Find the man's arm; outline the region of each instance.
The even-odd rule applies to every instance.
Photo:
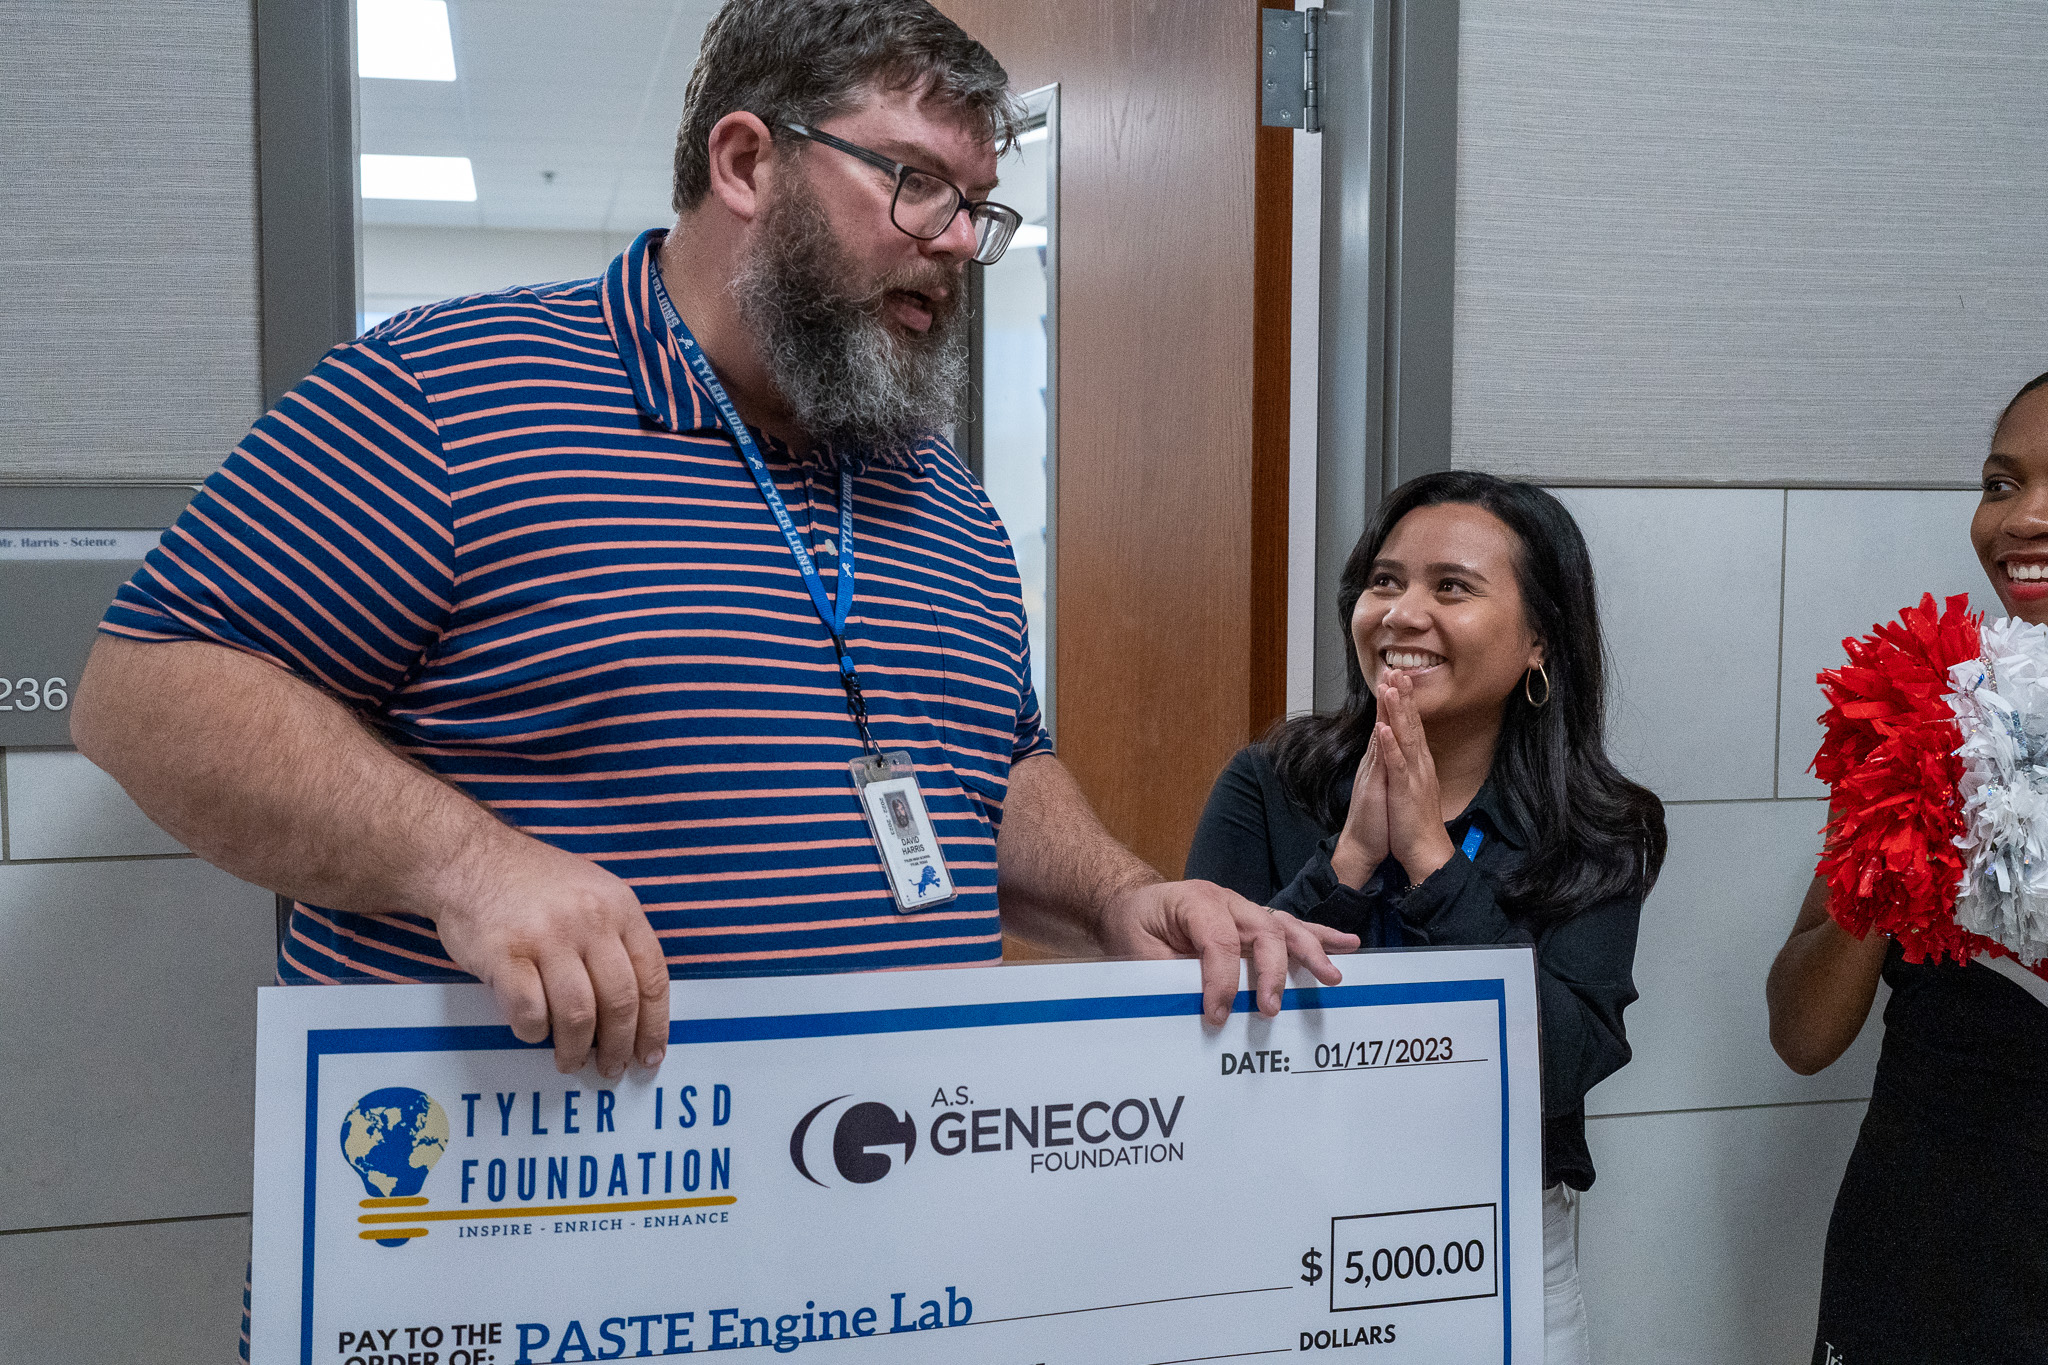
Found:
[[[1239,957],[1251,958],[1254,994],[1262,1014],[1277,1014],[1290,958],[1328,985],[1342,978],[1326,954],[1356,949],[1357,937],[1268,910],[1207,881],[1168,882],[1107,833],[1064,765],[1047,753],[1024,758],[1013,766],[997,846],[999,892],[1004,918],[1020,923],[1027,935],[1057,950],[1080,953],[1094,946],[1115,955],[1145,958],[1199,956],[1206,1018],[1218,1025],[1228,1018],[1239,980]]]
[[[200,642],[144,643],[101,635],[76,691],[71,729],[79,750],[114,777],[150,817],[206,860],[249,882],[307,901],[364,914],[414,913],[434,921],[452,961],[490,985],[514,1034],[531,1043],[554,1034],[557,1064],[564,1072],[580,1069],[594,1048],[601,1073],[616,1076],[635,1058],[652,1067],[665,1051],[669,983],[662,951],[631,888],[594,863],[520,834],[463,794],[391,752],[340,702],[271,664],[223,646]]]

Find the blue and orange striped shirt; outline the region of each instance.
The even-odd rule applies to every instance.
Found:
[[[276,662],[356,708],[390,744],[534,837],[595,860],[635,888],[677,976],[990,962],[1000,956],[995,844],[1012,762],[1050,749],[1033,690],[1019,581],[1006,531],[980,487],[941,439],[862,458],[854,482],[858,596],[847,634],[880,746],[912,754],[959,897],[929,912],[899,915],[847,768],[861,751],[828,639],[777,524],[649,297],[660,231],[644,234],[597,279],[459,299],[403,313],[331,353],[237,447],[117,597],[100,628],[137,641],[207,640]],[[363,915],[298,903],[280,957],[285,982],[464,980],[424,917]],[[837,454],[800,455],[761,437],[777,486],[836,594]]]

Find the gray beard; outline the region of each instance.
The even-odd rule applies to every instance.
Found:
[[[814,441],[873,452],[901,448],[955,420],[967,386],[968,353],[956,279],[947,300],[934,302],[932,325],[923,336],[902,339],[882,320],[886,293],[894,287],[916,288],[919,280],[887,279],[862,296],[848,295],[842,284],[853,272],[819,204],[803,186],[791,184],[767,206],[761,232],[730,286],[740,315],[754,333],[773,381],[795,420]]]

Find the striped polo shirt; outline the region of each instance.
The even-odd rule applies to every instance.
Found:
[[[861,752],[830,643],[786,543],[709,397],[691,374],[649,293],[661,232],[646,232],[597,279],[464,298],[413,310],[334,350],[239,445],[116,598],[100,629],[140,641],[205,640],[277,663],[355,708],[390,744],[534,837],[596,861],[635,888],[676,977],[991,962],[1000,956],[995,844],[1012,762],[1050,749],[1033,690],[1019,580],[1008,536],[983,491],[942,439],[866,456],[823,450],[801,455],[756,433],[775,481],[835,595],[839,459],[852,460],[857,596],[847,634],[880,746],[912,755],[959,896],[927,913],[899,914],[847,767]],[[462,980],[428,920],[295,904],[278,968],[285,982]]]

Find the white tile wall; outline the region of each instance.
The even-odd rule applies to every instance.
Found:
[[[1791,1365],[1808,1359],[1815,1325],[1822,1249],[1833,1200],[1865,1106],[1851,1102],[1706,1111],[1597,1119],[1589,1123],[1589,1139],[1599,1176],[1581,1206],[1581,1268],[1597,1365]]]
[[[1800,1077],[1787,1069],[1770,1048],[1763,988],[1767,970],[1790,928],[1813,872],[1826,805],[1824,800],[1679,805],[1666,809],[1671,846],[1658,886],[1645,906],[1634,974],[1641,997],[1625,1016],[1633,1062],[1588,1095],[1589,1113],[1606,1114],[1867,1097],[1882,1025],[1872,1021],[1846,1056],[1815,1077]]]
[[[1609,735],[1614,757],[1630,775],[1670,801],[1768,798],[1773,794],[1772,737],[1775,729],[1781,536],[1786,497],[1781,490],[1609,489],[1556,489],[1581,527],[1593,559],[1603,625],[1614,664]]]
[[[61,1361],[68,1365],[226,1365],[237,1358],[242,1279],[249,1247],[246,1217],[213,1220],[46,1232],[0,1237],[0,1360],[12,1365]]]
[[[1970,593],[1973,607],[1996,614],[1999,608],[1968,540],[1968,525],[1979,496],[1975,492],[1794,490],[1787,497],[1783,679],[1778,766],[1780,796],[1823,796],[1825,787],[1806,771],[1822,736],[1816,720],[1826,705],[1814,675],[1843,661],[1842,638],[1862,635],[1930,592],[1939,600],[1950,594]]]
[[[255,988],[274,978],[273,897],[192,858],[71,863],[0,863],[0,1070],[7,1092],[0,1147],[0,1228],[43,1227],[246,1211],[249,1206]]]
[[[15,860],[183,854],[183,846],[149,820],[111,777],[73,749],[10,749],[4,752],[9,857]]]
[[[1930,590],[1985,592],[1964,532],[1975,495],[1946,493],[1571,489],[1559,493],[1581,523],[1595,558],[1618,695],[1609,739],[1625,768],[1665,797],[1672,846],[1659,886],[1645,908],[1635,970],[1642,998],[1627,1015],[1634,1062],[1589,1095],[1589,1136],[1600,1177],[1582,1207],[1582,1263],[1597,1360],[1604,1365],[1785,1365],[1809,1356],[1826,1220],[1867,1096],[1882,1028],[1872,1021],[1847,1055],[1817,1078],[1795,1077],[1770,1051],[1762,982],[1811,876],[1826,793],[1800,771],[1811,756],[1819,697],[1811,676],[1839,656],[1838,641]]]

